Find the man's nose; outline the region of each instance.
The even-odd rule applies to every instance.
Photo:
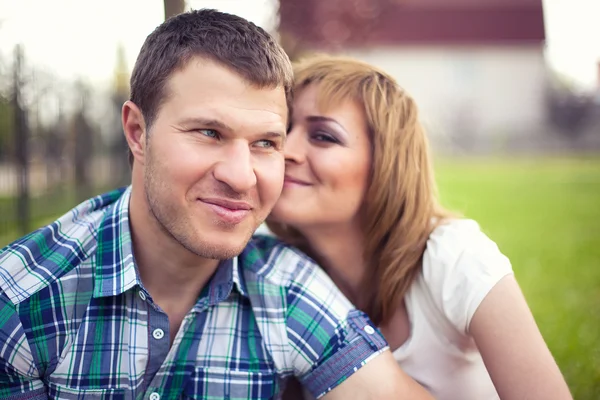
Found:
[[[215,179],[226,184],[238,193],[245,193],[256,185],[257,182],[253,164],[251,150],[245,141],[240,140],[238,141],[233,141],[227,145],[222,158],[215,167],[213,172]]]

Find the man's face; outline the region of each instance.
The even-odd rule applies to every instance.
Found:
[[[264,221],[281,193],[284,174],[284,159],[282,151],[286,133],[287,109],[284,88],[255,88],[235,73],[215,63],[199,58],[193,58],[186,67],[172,74],[166,88],[167,95],[147,136],[144,164],[144,189],[151,212],[163,229],[188,250],[202,257],[214,259],[231,258],[241,252],[258,226]]]

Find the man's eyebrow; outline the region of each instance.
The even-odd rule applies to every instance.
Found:
[[[205,128],[231,132],[233,129],[222,121],[212,118],[194,117],[190,117],[182,120],[180,124],[184,126],[197,125]],[[286,135],[285,131],[281,132],[277,131],[269,131],[260,135],[266,138],[278,139],[285,140]]]
[[[214,129],[224,131],[230,131],[233,129],[220,120],[208,118],[198,117],[191,117],[183,119],[180,123],[182,125],[199,125],[205,128]]]
[[[268,131],[262,135],[266,138],[271,138],[276,139],[285,140],[286,136],[286,134],[281,132],[272,131]]]

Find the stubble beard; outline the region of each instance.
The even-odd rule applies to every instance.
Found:
[[[144,189],[150,213],[161,231],[188,251],[200,257],[208,259],[224,260],[232,258],[240,254],[250,240],[255,229],[250,231],[242,243],[237,246],[219,246],[211,243],[201,237],[190,223],[190,219],[185,217],[178,209],[177,205],[168,201],[168,195],[172,192],[165,180],[160,178],[157,172],[161,167],[156,162],[151,155],[151,151],[146,151],[147,157],[144,175]]]

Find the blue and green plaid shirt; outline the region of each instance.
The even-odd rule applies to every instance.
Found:
[[[53,223],[9,245],[0,252],[0,399],[75,399],[86,398],[109,399],[258,399],[277,398],[289,377],[296,376],[315,398],[325,394],[388,346],[364,314],[354,309],[322,271],[306,256],[268,237],[255,236],[240,256],[222,263],[193,308],[185,317],[173,343],[169,346],[169,324],[167,316],[154,302],[140,280],[133,255],[128,213],[130,188],[111,192],[86,201]]]

